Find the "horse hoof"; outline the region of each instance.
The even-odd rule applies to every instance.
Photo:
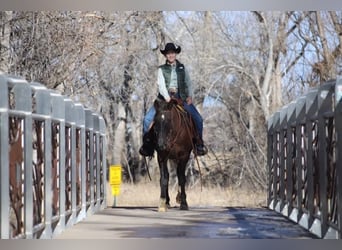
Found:
[[[160,200],[158,211],[161,212],[166,212],[167,210],[167,204],[166,199],[162,198]]]
[[[187,204],[181,204],[180,206],[180,210],[189,210],[189,209]]]
[[[167,207],[159,207],[158,210],[158,212],[166,212],[167,211]]]
[[[181,203],[180,192],[178,192],[176,198],[176,203],[180,204]]]

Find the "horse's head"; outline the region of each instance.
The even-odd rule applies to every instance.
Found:
[[[172,138],[172,135],[174,131],[172,124],[173,120],[172,111],[173,108],[176,103],[174,101],[166,102],[162,100],[157,99],[154,103],[154,106],[156,110],[156,114],[154,120],[154,130],[155,136],[157,140],[156,147],[157,150],[163,151],[167,150],[170,142]]]

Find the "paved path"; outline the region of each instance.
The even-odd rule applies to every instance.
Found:
[[[181,211],[177,208],[171,208],[165,213],[157,212],[157,207],[116,207],[106,209],[88,217],[55,237],[55,239],[116,239],[139,238],[188,238],[243,239],[293,239],[304,238],[308,239],[316,237],[297,225],[275,212],[264,208],[245,208],[233,207],[229,208],[219,207],[198,207],[192,208],[188,211]]]

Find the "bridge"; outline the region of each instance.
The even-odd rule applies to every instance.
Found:
[[[312,89],[306,94],[282,108],[271,117],[268,122],[268,164],[269,170],[268,203],[270,208],[282,214],[321,238],[341,238],[342,228],[342,100],[342,77],[336,80],[332,80],[316,88]]]
[[[45,87],[41,84],[5,75],[0,75],[0,200],[0,239],[89,238],[93,237],[104,238],[153,238],[174,237],[221,238],[324,238],[341,239],[342,225],[342,139],[339,131],[342,131],[342,79],[331,81],[313,90],[276,112],[268,121],[268,161],[269,175],[268,198],[264,208],[252,209],[235,207],[225,208],[208,208],[196,207],[188,211],[180,211],[176,208],[171,208],[168,213],[157,213],[155,208],[145,207],[127,208],[123,207],[115,208],[107,207],[106,194],[107,175],[106,150],[106,126],[102,116],[67,97]]]
[[[40,83],[29,83],[22,79],[0,75],[0,176],[0,216],[1,227],[0,232],[0,238],[4,239],[13,238],[21,239],[42,238],[50,238],[93,213],[104,208],[106,203],[106,158],[105,123],[101,116],[66,97],[46,88]]]

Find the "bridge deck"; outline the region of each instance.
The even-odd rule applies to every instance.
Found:
[[[109,207],[93,215],[89,216],[82,221],[54,237],[56,239],[109,239],[132,238],[205,238],[230,239],[311,239],[316,237],[296,224],[275,212],[264,208],[220,207],[193,207],[188,211],[181,211],[175,207],[170,209],[165,213],[158,213],[156,207],[119,207],[111,208]]]

